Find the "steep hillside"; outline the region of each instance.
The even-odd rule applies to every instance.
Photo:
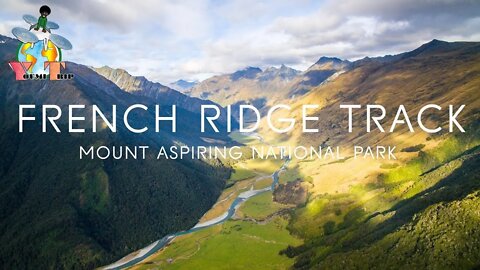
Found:
[[[321,57],[318,61],[306,70],[299,79],[297,79],[292,85],[289,94],[290,97],[301,96],[309,92],[313,88],[318,86],[323,83],[336,78],[336,77],[349,69],[352,64],[348,61],[344,60],[334,57]]]
[[[471,269],[480,263],[480,231],[478,227],[478,221],[480,217],[480,182],[479,176],[480,154],[476,154],[466,157],[462,165],[435,185],[409,199],[401,202],[390,211],[386,212],[359,226],[375,228],[366,233],[359,233],[357,228],[355,238],[363,240],[363,244],[352,244],[352,240],[340,250],[344,252],[336,252],[320,262],[319,266],[331,269],[360,268],[379,269],[396,268],[400,265],[413,269]],[[375,222],[386,216],[393,217],[375,226]]]
[[[210,135],[198,133],[198,115],[183,109],[179,109],[179,131],[175,134],[168,133],[169,127],[165,124],[165,132],[135,135],[121,128],[115,133],[102,129],[96,133],[91,133],[91,111],[87,109],[83,114],[88,120],[78,126],[88,128],[85,134],[68,134],[66,109],[58,124],[63,133],[56,133],[51,127],[46,133],[42,132],[41,121],[25,123],[25,132],[18,133],[18,104],[56,104],[65,109],[68,104],[98,105],[103,112],[110,112],[114,103],[121,112],[131,104],[140,103],[149,106],[155,104],[155,100],[126,92],[87,67],[67,62],[67,71],[76,74],[73,81],[15,81],[13,73],[6,64],[0,67],[0,144],[2,149],[0,156],[0,265],[5,269],[90,269],[113,261],[160,238],[166,234],[191,227],[215,201],[231,171],[219,163],[211,165],[201,161],[156,159],[155,154],[148,154],[145,160],[123,159],[119,160],[79,159],[79,146],[101,145],[110,146],[126,146],[147,145],[154,149],[176,143],[204,143],[200,137]],[[18,42],[1,36],[0,62],[13,61]],[[154,130],[152,119],[154,111],[142,112],[137,111],[131,117],[133,124],[145,125]],[[210,134],[212,138],[228,142],[229,138],[222,134]],[[41,108],[32,113],[40,120]],[[121,123],[123,115],[119,114],[117,122]]]
[[[310,217],[298,211],[291,223],[291,231],[299,233],[300,226],[308,226],[319,224],[321,228],[320,232],[310,232],[307,243],[301,246],[288,248],[281,253],[297,258],[294,268],[299,269],[323,268],[332,269],[399,269],[406,266],[412,269],[471,269],[479,264],[480,232],[476,226],[480,213],[478,209],[480,186],[479,177],[479,155],[478,146],[454,160],[440,164],[433,168],[424,164],[426,172],[416,177],[406,177],[394,185],[358,185],[353,187],[350,193],[317,197],[316,200],[323,200],[323,205],[319,212]],[[375,192],[376,188],[382,188],[382,192]],[[430,153],[440,154],[441,149]]]
[[[196,114],[200,113],[202,104],[217,105],[209,100],[204,100],[188,96],[159,83],[152,82],[141,76],[139,77],[130,75],[127,71],[120,69],[114,69],[106,66],[99,68],[93,68],[96,72],[116,84],[120,89],[133,94],[149,98],[157,104],[164,105],[170,105],[174,104],[183,109]],[[222,112],[220,118],[224,126],[226,122],[226,112],[221,108]]]
[[[281,253],[296,258],[295,269],[399,269],[405,266],[414,269],[470,269],[477,265],[480,234],[475,225],[478,218],[479,165],[478,150],[480,143],[479,131],[480,81],[480,43],[457,42],[451,43],[434,40],[410,52],[384,58],[363,59],[352,64],[352,69],[313,89],[292,106],[297,109],[304,104],[320,104],[319,111],[312,113],[320,118],[308,127],[319,129],[319,133],[302,134],[298,129],[281,138],[288,144],[341,146],[346,159],[334,162],[327,160],[301,161],[293,160],[284,176],[287,180],[300,178],[312,184],[306,205],[295,210],[289,226],[291,232],[308,240],[304,245],[288,248]],[[396,160],[352,158],[352,146],[396,146]],[[372,132],[366,132],[366,104],[379,104],[385,107],[387,115],[381,123],[387,132],[383,133],[372,125]],[[433,111],[424,115],[424,123],[431,128],[440,125],[444,131],[437,134],[428,134],[419,128],[416,116],[421,107],[427,104],[438,104],[443,108],[441,112]],[[398,108],[402,104],[406,107],[415,132],[409,132],[406,125],[398,126],[392,134],[388,132]],[[448,132],[448,104],[458,107],[463,104],[467,105],[457,119],[465,129],[465,134],[455,128],[453,133]],[[339,108],[339,104],[360,104],[364,107],[353,111],[353,132],[348,133],[348,113]],[[265,131],[265,136],[273,139],[276,135]]]

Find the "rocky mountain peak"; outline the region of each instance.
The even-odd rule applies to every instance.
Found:
[[[257,67],[252,67],[250,66],[246,68],[235,72],[230,75],[230,79],[233,81],[236,81],[242,79],[254,79],[257,75],[257,74],[262,72],[262,70],[261,69]]]
[[[262,81],[272,80],[276,78],[280,78],[282,80],[291,80],[301,73],[300,71],[293,69],[283,64],[279,67],[281,68],[272,67],[265,69],[265,71],[261,73],[260,77],[259,75],[259,80]]]
[[[335,57],[329,57],[323,56],[319,58],[319,59],[316,63],[309,68],[309,70],[340,70],[344,69],[350,65],[350,62],[347,60],[343,60],[339,58]]]
[[[344,61],[336,57],[329,57],[323,56],[319,58],[319,60],[314,64],[321,64],[332,63],[336,63],[338,64],[343,62]]]
[[[169,84],[169,87],[181,92],[184,92],[190,89],[198,84],[198,81],[189,81],[182,79],[180,79],[176,81]]]

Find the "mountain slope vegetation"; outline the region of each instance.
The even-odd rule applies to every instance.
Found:
[[[352,63],[353,68],[327,83],[313,89],[297,102],[296,106],[307,103],[319,103],[321,108],[314,114],[323,120],[311,124],[322,131],[317,134],[303,134],[294,130],[286,140],[290,143],[305,145],[315,145],[344,146],[348,158],[340,162],[318,161],[305,162],[293,161],[287,172],[289,178],[300,178],[313,184],[306,205],[295,210],[289,224],[290,231],[306,240],[303,245],[286,248],[280,253],[296,259],[293,269],[398,269],[406,267],[413,269],[471,269],[479,264],[478,254],[480,233],[477,228],[479,213],[477,208],[479,187],[479,130],[480,80],[480,44],[472,42],[457,42],[451,43],[434,40],[410,52],[385,58],[365,59]],[[388,128],[399,105],[403,104],[407,108],[416,132],[412,133],[404,126],[391,133],[383,133],[376,130],[366,132],[366,110],[355,110],[353,116],[353,133],[346,132],[348,124],[347,114],[339,108],[339,104],[382,104],[386,109],[387,115],[382,124]],[[445,111],[449,104],[456,106],[466,105],[458,119],[467,132],[448,132],[448,113],[426,113],[424,120],[430,127],[441,126],[444,131],[437,134],[429,134],[421,131],[416,124],[416,114],[422,106],[432,103],[440,105]],[[371,160],[360,158],[352,158],[351,145],[371,146],[382,145],[395,145],[397,160]]]
[[[116,134],[104,128],[96,133],[91,133],[91,104],[97,104],[110,120],[112,104],[116,104],[121,112],[130,105],[138,103],[152,106],[156,102],[147,97],[126,92],[85,66],[67,62],[67,72],[74,73],[75,79],[67,81],[15,81],[13,73],[6,64],[0,67],[0,144],[2,148],[0,156],[0,266],[5,269],[90,269],[107,264],[172,232],[192,227],[214,203],[230,173],[230,169],[218,162],[206,163],[202,161],[156,159],[155,155],[147,152],[147,159],[79,159],[79,146],[103,145],[109,147],[147,145],[153,149],[174,144],[173,140],[187,144],[205,144],[201,137],[208,137],[227,143],[231,140],[223,133],[199,133],[199,115],[181,108],[177,111],[180,128],[176,134],[171,133],[168,125],[159,133],[153,132],[153,112],[132,112],[131,119],[135,125],[147,125],[150,131],[139,136],[120,127]],[[42,132],[40,109],[31,112],[38,120],[26,122],[24,133],[18,131],[18,104],[55,104],[64,109],[70,104],[84,104],[87,108],[82,116],[86,116],[86,121],[78,125],[87,129],[85,134],[68,133],[66,112],[58,122],[61,133],[56,133],[50,126],[46,133]],[[0,44],[0,58],[2,62],[12,61],[19,42],[2,37],[7,42]],[[122,115],[116,120],[121,123]]]

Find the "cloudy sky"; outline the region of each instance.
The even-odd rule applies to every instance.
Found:
[[[257,66],[262,68],[284,64],[303,70],[312,64],[321,56],[333,56],[353,60],[367,56],[393,54],[413,49],[434,38],[450,41],[480,41],[480,0],[361,0],[326,0],[322,1],[302,0],[289,1],[283,0],[258,1],[250,0],[188,0],[184,1],[164,0],[111,1],[107,0],[0,0],[0,34],[11,36],[11,28],[17,26],[28,26],[20,19],[23,14],[38,15],[38,9],[43,4],[47,4],[53,9],[49,19],[60,24],[61,28],[55,32],[70,39],[75,49],[65,54],[63,59],[97,67],[106,65],[125,69],[135,75],[144,75],[151,80],[167,83],[179,79],[203,79],[214,74],[227,73],[249,66]]]

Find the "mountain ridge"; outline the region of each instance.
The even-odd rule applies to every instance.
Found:
[[[200,82],[198,81],[189,81],[182,79],[180,79],[176,81],[169,84],[169,87],[182,93],[187,91],[191,88],[195,86]]]
[[[153,100],[158,104],[172,105],[175,104],[177,106],[195,114],[199,114],[202,105],[214,105],[218,107],[221,113],[218,121],[222,126],[226,126],[226,110],[217,104],[209,100],[205,100],[190,96],[168,87],[160,83],[150,81],[143,76],[134,76],[129,73],[126,70],[105,66],[100,68],[93,68],[94,71],[112,82],[125,91],[138,95],[147,97]],[[205,114],[211,117],[213,113],[207,112]],[[237,125],[234,120],[233,126]]]

